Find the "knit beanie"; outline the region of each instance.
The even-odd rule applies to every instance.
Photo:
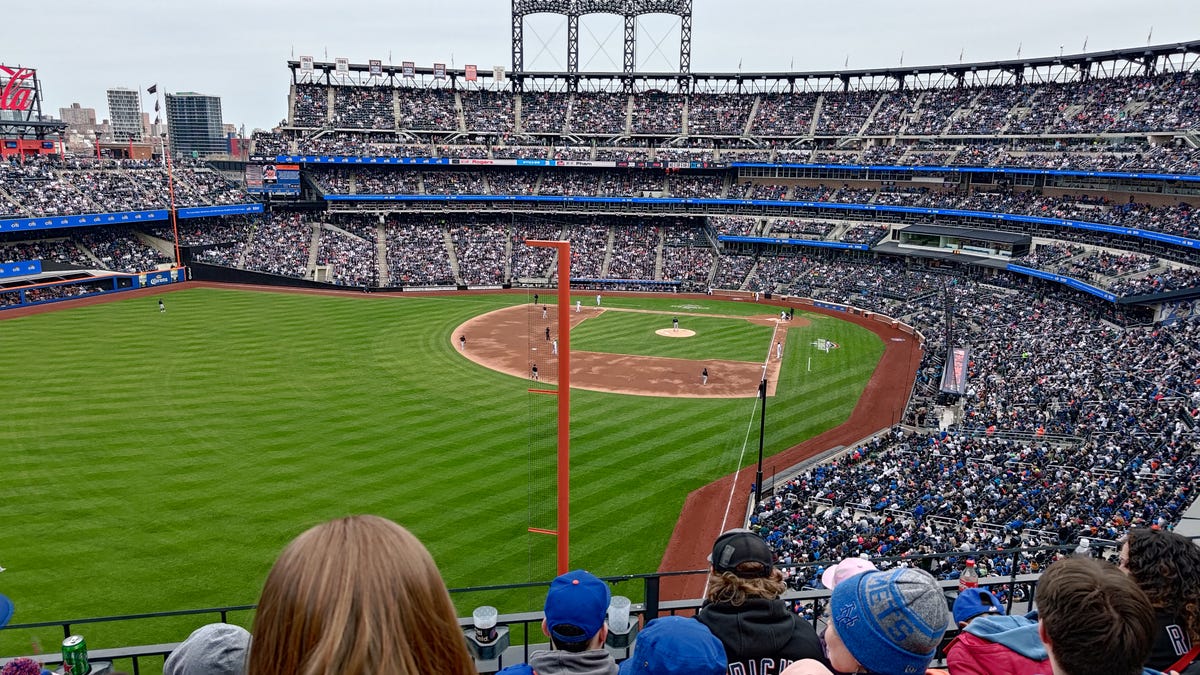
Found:
[[[923,570],[903,568],[889,571],[861,573],[838,583],[833,592],[831,602],[832,619],[837,634],[855,660],[872,672],[882,675],[914,675],[924,673],[932,659],[952,617],[943,594],[932,576]]]
[[[221,623],[215,623],[203,626],[196,630],[167,657],[163,669],[164,675],[239,675],[243,672],[251,639],[250,633],[242,627]]]

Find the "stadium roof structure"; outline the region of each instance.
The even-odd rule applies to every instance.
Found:
[[[716,91],[822,91],[893,88],[927,88],[1037,82],[1085,81],[1097,77],[1146,76],[1171,72],[1190,72],[1200,67],[1200,40],[1167,44],[1045,57],[920,66],[861,69],[745,73],[699,72],[617,72],[513,71],[496,81],[490,69],[479,68],[471,87],[520,90],[524,83],[540,81],[560,83],[569,91],[582,82],[630,85],[633,90]],[[400,85],[404,79],[413,85],[439,86],[431,81],[440,72],[429,66],[412,66],[412,77],[405,77],[401,65],[385,64],[376,67],[382,72],[372,77],[368,64],[348,64],[342,83],[349,85]],[[286,62],[293,75],[293,83],[333,84],[337,65],[332,62],[313,62],[311,71],[302,72],[300,60]],[[446,69],[443,87],[467,88],[466,69]]]

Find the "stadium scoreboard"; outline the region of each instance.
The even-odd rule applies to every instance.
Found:
[[[288,196],[300,196],[300,168],[298,164],[292,163],[273,163],[269,162],[260,164],[254,163],[246,165],[245,172],[246,192],[253,194],[268,194]]]

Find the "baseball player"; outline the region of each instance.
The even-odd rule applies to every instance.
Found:
[[[546,340],[551,340],[551,331],[549,326],[548,325],[545,329],[545,334]]]
[[[165,305],[162,299],[158,299],[158,306],[160,313],[165,313],[166,311]]]
[[[465,347],[466,339],[465,334],[461,335],[460,335],[459,339],[460,351],[465,351]]]
[[[547,306],[543,305],[542,308],[542,319],[546,319],[548,316],[548,311]]]
[[[776,341],[776,352],[777,360],[781,359],[782,355],[782,345],[781,341]]]
[[[558,342],[555,338],[552,342],[552,355],[557,355],[558,353]]]
[[[702,375],[701,373],[702,381],[702,385],[706,385],[707,384],[708,376],[708,371],[706,367],[702,369]]]
[[[596,306],[599,307],[601,306],[601,294],[597,294],[596,299]]]
[[[679,321],[677,317],[678,316],[674,317],[673,318],[673,329],[674,331],[678,331],[679,327]]]
[[[580,313],[581,311],[581,301],[577,299],[576,304],[576,313]]]
[[[531,370],[531,379],[534,381],[539,381],[538,365],[533,362]]]

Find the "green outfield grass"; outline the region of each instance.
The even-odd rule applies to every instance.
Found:
[[[330,297],[196,288],[164,295],[169,312],[161,315],[150,297],[0,321],[0,385],[9,393],[0,426],[4,463],[0,532],[0,591],[16,601],[16,623],[254,602],[278,550],[305,528],[334,516],[374,512],[406,525],[428,545],[451,587],[517,582],[552,577],[548,538],[527,534],[531,475],[545,475],[547,458],[529,462],[529,426],[548,434],[550,406],[526,392],[528,383],[463,359],[449,340],[456,326],[478,314],[525,300],[521,294],[437,297]],[[572,409],[573,563],[603,576],[655,570],[687,493],[755,460],[758,422],[756,400],[663,399],[574,391]],[[770,402],[766,448],[771,455],[841,422],[850,412],[884,348],[875,334],[845,322],[813,315],[811,326],[791,329],[778,393]],[[761,314],[764,308],[736,302],[686,301],[669,298],[605,298],[605,305],[680,313],[684,325],[720,339],[711,348],[744,343],[748,360],[763,358],[772,330],[733,320],[690,317],[688,313]],[[89,626],[82,630],[92,648],[175,641],[210,617],[117,627]],[[579,334],[576,348],[644,354],[607,328],[630,319],[670,328],[670,316],[611,313]],[[62,640],[56,629],[0,633],[0,654],[28,653],[35,638],[48,651]],[[541,591],[520,597],[474,595],[459,600],[463,611],[488,599],[508,613],[540,605]],[[840,347],[826,354],[809,346],[817,338],[833,339]]]

